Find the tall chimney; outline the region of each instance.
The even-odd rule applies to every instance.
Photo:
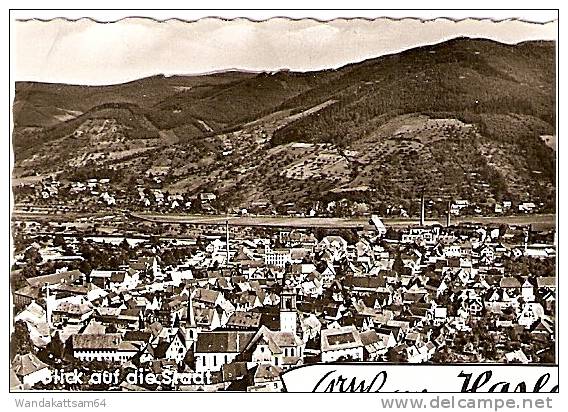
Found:
[[[229,239],[229,223],[227,219],[226,221],[226,264],[228,267],[229,263],[230,254]]]
[[[420,226],[424,226],[425,224],[425,204],[424,191],[423,189],[421,195],[420,214]]]
[[[446,226],[449,227],[450,227],[451,223],[451,201],[448,201],[447,215]]]

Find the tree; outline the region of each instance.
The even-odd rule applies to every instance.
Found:
[[[80,262],[79,269],[83,274],[88,275],[92,270],[92,268],[90,264],[87,260],[84,260]]]
[[[62,235],[58,234],[54,236],[53,241],[53,245],[59,247],[66,247],[66,243],[65,239]]]
[[[37,264],[41,262],[42,260],[41,254],[39,252],[35,247],[29,247],[24,253],[24,260],[29,263],[33,264]]]
[[[130,251],[130,246],[126,238],[124,238],[122,242],[121,242],[119,246],[124,250],[126,251]]]
[[[38,355],[42,361],[52,364],[62,361],[65,357],[65,345],[60,336],[60,332],[58,330],[44,349]]]
[[[400,240],[400,236],[399,232],[392,228],[393,227],[388,227],[386,232],[385,237],[386,239],[399,240]]]
[[[11,337],[10,350],[10,355],[12,360],[17,354],[22,354],[33,353],[35,345],[33,343],[31,339],[27,325],[24,321],[17,321],[14,326],[14,330]]]
[[[392,270],[396,272],[398,275],[402,274],[404,270],[404,263],[403,263],[400,250],[398,250],[398,252],[393,263]]]
[[[447,346],[445,346],[445,347],[438,351],[434,353],[431,359],[431,362],[436,364],[440,364],[451,363],[455,361],[455,356],[450,350],[449,351]]]
[[[387,353],[387,358],[389,362],[396,363],[406,363],[408,360],[407,351],[403,348],[390,348]]]

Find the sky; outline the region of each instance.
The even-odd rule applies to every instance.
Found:
[[[244,19],[224,20],[216,18],[207,18],[192,22],[173,20],[162,22],[141,18],[131,18],[109,23],[98,23],[89,19],[73,21],[58,19],[48,21],[32,20],[12,22],[11,31],[12,76],[14,80],[97,85],[120,83],[158,74],[198,74],[231,69],[258,71],[274,71],[282,69],[306,71],[340,67],[346,64],[423,45],[436,43],[459,36],[487,38],[510,44],[530,40],[556,40],[558,27],[557,21],[541,24],[510,20],[495,22],[470,19],[458,21],[439,19],[424,21],[413,19],[338,19],[323,23],[312,19],[293,20],[278,18],[257,22]]]

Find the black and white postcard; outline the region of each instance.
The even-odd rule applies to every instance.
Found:
[[[452,11],[399,13],[337,12],[334,18],[320,17],[315,11],[274,13],[272,18],[253,18],[248,12],[210,13],[194,19],[172,10],[165,19],[137,11],[124,18],[101,20],[84,11],[57,18],[29,11],[11,16],[11,113],[9,310],[10,314],[10,392],[366,392],[399,393],[558,392],[558,331],[557,140],[558,14],[532,21],[530,12],[501,11],[500,18],[453,17]]]

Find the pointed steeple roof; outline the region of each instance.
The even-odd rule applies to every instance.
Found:
[[[195,318],[193,303],[193,291],[190,285],[189,290],[188,300],[187,317],[187,326],[190,327],[196,327],[196,323]]]

